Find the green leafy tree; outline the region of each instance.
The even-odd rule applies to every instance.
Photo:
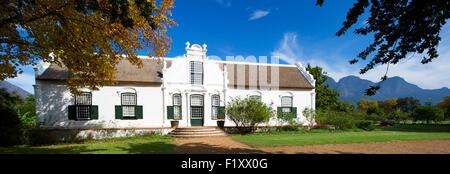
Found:
[[[16,95],[8,93],[5,89],[1,88],[0,89],[0,142],[0,146],[8,146],[20,144],[23,142],[23,137],[22,124],[20,119],[14,110],[14,106],[20,102],[20,98]]]
[[[334,109],[337,111],[347,112],[351,112],[355,110],[355,106],[354,105],[344,101],[339,100],[337,107]]]
[[[450,95],[446,97],[441,101],[437,104],[437,106],[445,111],[445,117],[446,119],[450,118]]]
[[[320,67],[319,66],[313,67],[309,64],[308,63],[306,70],[314,77],[316,84],[315,83],[316,97],[316,109],[334,109],[338,106],[339,102],[339,93],[333,90],[329,85],[325,83],[328,78],[326,72]]]
[[[409,113],[413,112],[416,108],[420,106],[420,102],[419,100],[412,97],[406,97],[402,98],[398,98],[397,101],[397,107],[403,112]]]
[[[315,123],[316,114],[315,110],[309,108],[305,108],[302,113],[303,115],[306,119],[306,121],[308,129],[309,130],[314,127]]]
[[[424,105],[425,106],[420,106],[414,110],[413,114],[411,115],[415,122],[416,121],[426,121],[427,125],[428,123],[429,125],[430,121],[440,121],[444,120],[444,110],[441,109],[437,107]]]
[[[389,100],[381,101],[380,100],[379,105],[381,109],[383,109],[384,112],[388,114],[395,112],[397,109],[397,99],[387,99]]]
[[[379,108],[379,106],[378,102],[374,100],[369,100],[363,99],[361,100],[357,103],[357,107],[359,111],[364,112],[369,112],[370,110],[374,110]]]
[[[30,95],[21,102],[14,107],[16,108],[14,108],[24,127],[25,126],[27,128],[32,128],[35,126],[36,120],[35,100],[34,96],[32,96]]]
[[[343,36],[351,27],[358,23],[360,17],[365,17],[366,9],[368,14],[366,18],[361,20],[365,21],[365,25],[355,29],[354,32],[361,35],[368,35],[373,36],[373,41],[363,50],[359,53],[355,59],[350,60],[351,65],[361,61],[369,61],[364,68],[359,71],[362,75],[378,65],[387,65],[386,74],[380,79],[383,81],[387,79],[387,74],[390,64],[395,64],[404,59],[410,54],[419,54],[423,57],[420,63],[425,64],[438,57],[438,53],[437,48],[441,39],[440,32],[442,28],[450,17],[450,1],[446,0],[402,0],[394,1],[372,0],[357,0],[352,7],[348,10],[347,15],[342,27],[337,31],[336,36]],[[381,86],[370,86],[366,91],[366,95],[374,95]],[[324,0],[316,0],[316,4],[320,6],[324,5]]]
[[[258,100],[248,98],[242,99],[238,97],[233,99],[227,104],[226,108],[226,112],[229,118],[235,123],[237,130],[241,133],[249,133],[255,131],[258,125],[258,124],[266,122],[270,120],[274,116],[274,112],[271,107],[262,102]]]

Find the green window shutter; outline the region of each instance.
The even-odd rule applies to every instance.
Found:
[[[223,107],[218,107],[218,119],[225,119],[225,107],[221,106]]]
[[[96,105],[91,105],[90,108],[90,119],[98,119],[98,106]]]
[[[135,109],[136,119],[143,119],[143,107],[141,106],[136,106]]]
[[[68,119],[71,120],[76,120],[76,106],[74,105],[69,105],[68,108]]]
[[[173,106],[167,106],[167,118],[170,119],[174,119],[174,111]]]
[[[115,108],[115,119],[122,119],[123,117],[122,106],[120,105],[116,105]]]
[[[277,107],[277,115],[279,118],[282,117],[282,113],[283,115],[282,111],[282,107]]]
[[[292,114],[293,112],[293,117],[296,118],[297,118],[297,107],[292,107],[291,110]]]

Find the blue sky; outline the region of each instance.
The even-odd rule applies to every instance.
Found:
[[[173,18],[179,24],[171,29],[168,34],[172,37],[172,47],[166,57],[174,57],[184,54],[185,42],[195,43],[208,45],[208,55],[213,55],[221,57],[242,55],[243,56],[278,56],[286,63],[300,62],[304,65],[308,63],[321,66],[336,80],[348,75],[357,75],[362,78],[374,81],[378,81],[385,71],[385,66],[380,66],[364,75],[358,75],[359,70],[366,62],[355,65],[348,64],[348,60],[354,58],[371,40],[370,36],[365,37],[349,33],[342,37],[335,36],[335,32],[340,28],[348,10],[356,0],[327,0],[322,8],[315,5],[315,0],[303,0],[299,1],[289,0],[196,0],[192,1],[180,0],[175,0],[175,7],[173,11]],[[443,39],[439,48],[440,58],[427,65],[420,65],[420,55],[412,56],[396,65],[391,67],[388,76],[400,76],[420,87],[430,89],[445,87],[450,87],[450,78],[448,74],[450,57],[450,28],[447,24],[441,33]],[[25,67],[25,73],[16,78],[7,80],[31,92],[34,83],[34,73],[30,67]],[[364,21],[359,21],[357,25],[364,25]]]

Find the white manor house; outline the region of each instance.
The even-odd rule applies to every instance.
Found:
[[[197,44],[190,45],[188,41],[186,45],[186,52],[183,57],[173,58],[164,58],[161,64],[153,59],[142,56],[144,66],[140,69],[125,60],[117,65],[117,77],[118,84],[113,86],[104,86],[95,91],[83,90],[81,95],[73,96],[66,86],[65,81],[70,76],[67,70],[54,64],[42,63],[35,67],[36,75],[35,93],[36,101],[37,123],[41,128],[54,129],[74,129],[78,130],[101,129],[170,129],[173,123],[178,123],[178,127],[209,126],[217,126],[218,121],[224,121],[225,127],[233,127],[234,123],[227,118],[224,108],[229,101],[236,97],[244,98],[249,97],[260,100],[279,112],[290,112],[295,113],[300,123],[308,124],[301,112],[306,108],[315,108],[315,80],[300,63],[296,65],[290,65],[213,60],[207,56],[206,45],[201,46]],[[278,126],[282,124],[275,118],[260,126]]]

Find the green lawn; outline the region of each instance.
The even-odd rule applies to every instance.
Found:
[[[167,153],[171,153],[174,147],[174,143],[172,138],[168,136],[164,136],[148,135],[149,136],[144,136],[125,138],[117,138],[101,140],[96,140],[88,141],[83,143],[71,144],[62,144],[43,146],[26,146],[4,147],[0,147],[0,153],[5,154],[5,153],[20,154],[144,154]]]
[[[318,130],[314,130],[310,132],[299,131],[295,132],[281,132],[259,133],[244,135],[232,135],[233,139],[252,146],[259,147],[281,146],[296,145],[325,144],[339,144],[358,143],[383,142],[401,140],[427,140],[446,139],[450,139],[450,126],[406,125],[401,125],[389,128],[377,129],[373,131],[340,131]]]

